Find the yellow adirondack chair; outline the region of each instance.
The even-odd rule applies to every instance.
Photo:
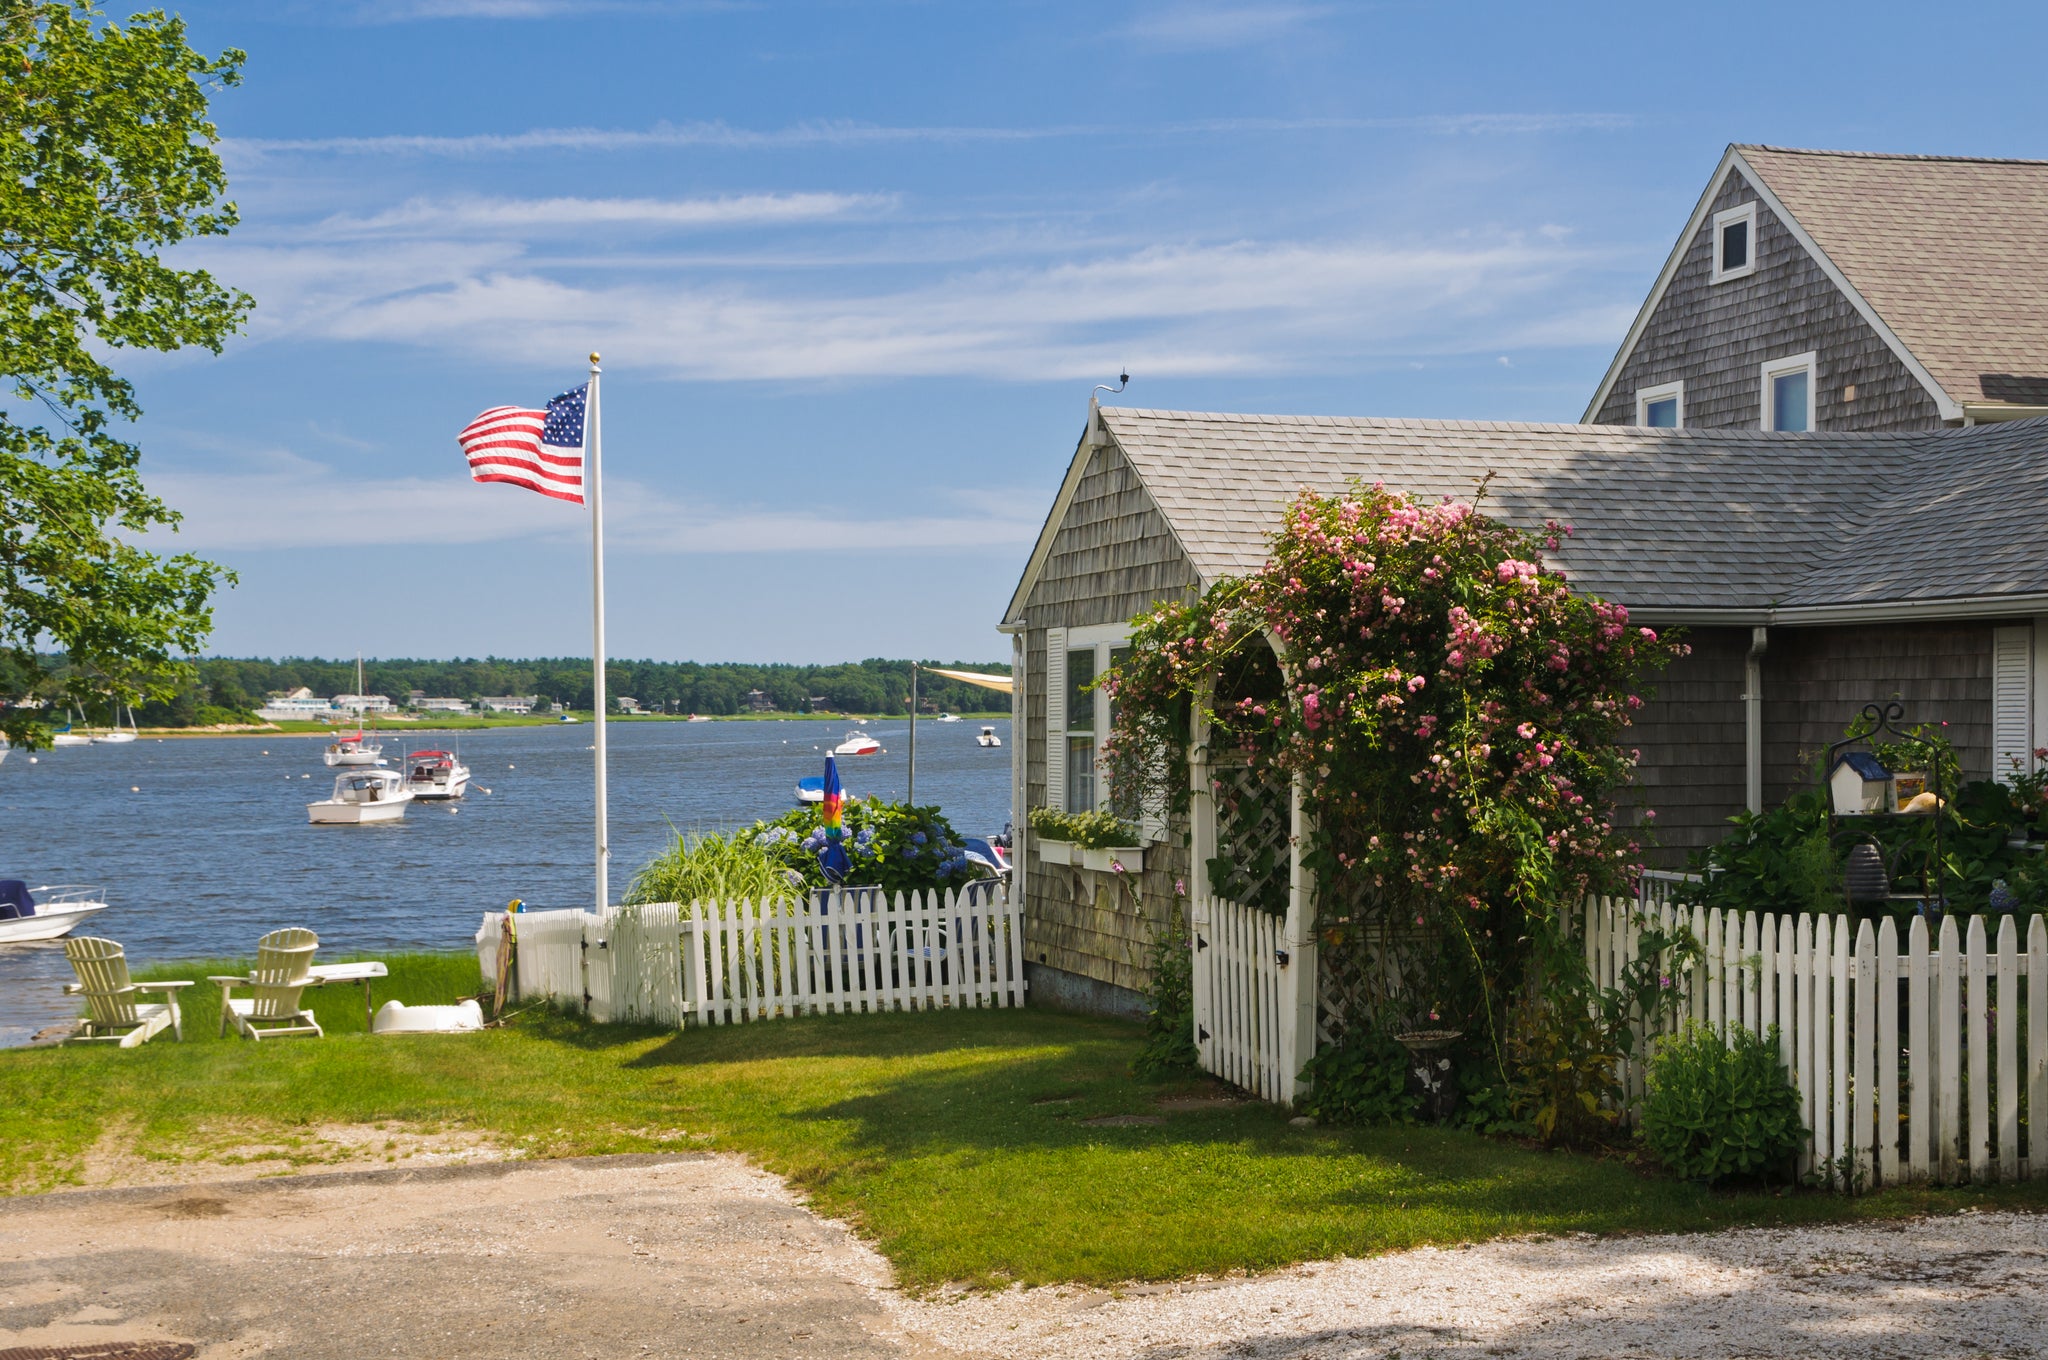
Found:
[[[268,933],[259,940],[257,966],[244,976],[211,976],[208,980],[222,985],[221,1036],[231,1022],[239,1033],[252,1040],[299,1035],[324,1035],[312,1012],[301,1005],[301,993],[313,982],[310,971],[318,940],[313,930],[288,927]],[[233,990],[245,986],[253,995],[235,999]]]
[[[67,938],[64,951],[79,981],[63,987],[64,994],[84,996],[88,1011],[80,1030],[69,1042],[116,1042],[123,1048],[138,1047],[167,1028],[182,1042],[182,1019],[177,1002],[177,990],[193,985],[190,981],[132,983],[122,945],[114,941],[91,937]],[[138,1002],[138,994],[160,993],[165,999],[160,1003]]]

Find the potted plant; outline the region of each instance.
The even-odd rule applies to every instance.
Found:
[[[1069,813],[1047,808],[1034,808],[1030,814],[1030,825],[1037,839],[1039,858],[1042,863],[1072,864],[1099,872],[1111,872],[1118,863],[1129,873],[1142,869],[1143,855],[1135,825],[1107,811]]]

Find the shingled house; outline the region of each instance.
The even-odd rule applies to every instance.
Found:
[[[1837,431],[1917,429],[2048,415],[2048,162],[1821,152],[1736,144],[1727,150],[1582,418],[1596,423]]]
[[[1468,496],[1488,473],[1487,512],[1529,528],[1555,517],[1579,529],[1550,564],[1650,625],[1686,628],[1693,653],[1667,671],[1639,723],[1641,799],[1658,813],[1656,862],[1671,866],[1723,834],[1733,813],[1774,803],[1810,780],[1812,759],[1868,700],[1900,698],[1912,720],[1946,721],[1969,778],[2003,774],[2048,738],[2048,557],[2038,548],[2048,489],[2048,418],[2048,356],[2048,163],[1853,156],[1731,147],[1581,424],[1461,423],[1091,409],[1089,423],[1005,615],[1019,681],[1012,754],[1029,961],[1035,998],[1108,1011],[1136,1011],[1148,938],[1177,878],[1201,893],[1183,828],[1152,827],[1138,884],[1043,859],[1022,815],[1031,807],[1089,808],[1103,802],[1093,758],[1109,722],[1106,701],[1083,684],[1112,661],[1133,614],[1259,567],[1282,505],[1303,486],[1336,491],[1354,477],[1425,497]]]

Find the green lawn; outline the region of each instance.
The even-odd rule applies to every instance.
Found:
[[[906,1285],[1158,1279],[1522,1233],[1662,1231],[1878,1217],[1983,1204],[2048,1209],[2048,1182],[1987,1190],[1891,1192],[1855,1200],[1818,1194],[1720,1196],[1644,1176],[1619,1160],[1540,1152],[1460,1133],[1420,1129],[1348,1130],[1291,1127],[1281,1111],[1251,1104],[1165,1115],[1159,1125],[1089,1126],[1100,1115],[1159,1115],[1158,1100],[1192,1087],[1141,1083],[1127,1075],[1137,1031],[1125,1024],[1028,1010],[821,1018],[677,1033],[594,1026],[536,1011],[505,1031],[464,1037],[367,1038],[355,989],[311,994],[330,1038],[255,1044],[214,1039],[215,989],[193,988],[185,1044],[161,1039],[138,1051],[74,1048],[0,1053],[0,1108],[9,1112],[0,1186],[22,1193],[76,1181],[85,1151],[106,1131],[164,1157],[198,1156],[249,1129],[280,1133],[330,1122],[470,1129],[541,1156],[710,1147],[743,1153],[806,1189],[821,1212],[851,1220],[893,1261]],[[477,985],[472,956],[398,957],[380,999],[447,1000]],[[191,978],[223,968],[201,963],[163,972]]]

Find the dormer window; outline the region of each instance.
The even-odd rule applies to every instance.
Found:
[[[1712,282],[1717,283],[1752,274],[1756,267],[1756,203],[1753,201],[1715,214],[1713,220],[1713,265]]]

